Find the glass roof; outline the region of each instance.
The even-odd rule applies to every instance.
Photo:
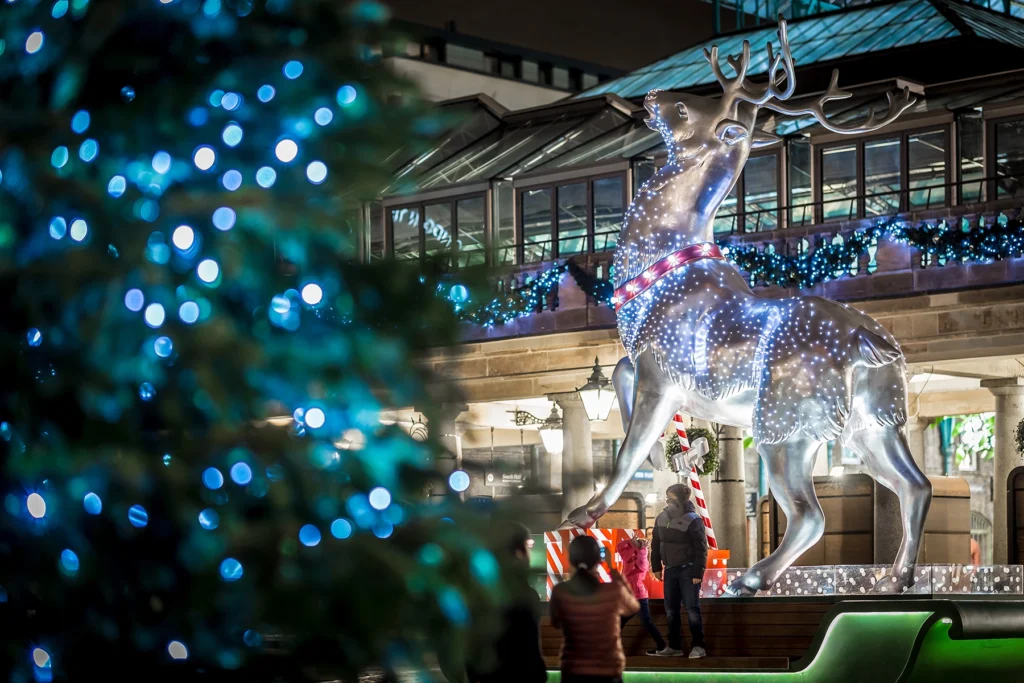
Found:
[[[463,110],[469,112],[454,129],[440,135],[434,148],[405,163],[384,196],[406,195],[470,183],[509,179],[528,172],[555,172],[621,160],[647,158],[665,152],[659,134],[645,127],[643,110],[611,94],[581,100],[571,99],[543,107],[516,112],[499,112],[480,103]],[[1024,98],[1024,75],[1001,75],[927,86],[927,97],[920,95],[908,114],[972,109],[981,105]],[[855,90],[851,98],[827,104],[829,118],[839,124],[866,119],[872,110],[883,111],[889,104],[885,93],[895,85],[891,81]],[[812,116],[790,117],[762,109],[757,126],[781,136],[824,132],[824,127]],[[915,0],[886,6],[894,20],[916,7],[940,0]],[[804,33],[804,47],[815,41],[840,43],[843,36],[814,35],[809,31]],[[875,41],[892,41],[892,35],[878,35]],[[966,11],[988,12],[965,5],[959,6]],[[853,13],[840,11],[839,15],[849,18]],[[701,72],[710,71],[702,60]],[[925,15],[916,15],[930,22]]]
[[[1015,20],[1000,17],[989,11],[942,0],[905,0],[901,2],[867,6],[794,21],[789,26],[789,40],[793,58],[798,67],[881,50],[907,46],[959,36],[960,32],[936,5],[966,14],[979,15],[974,21],[1003,42],[1016,42],[1013,32],[1021,29]],[[577,96],[581,98],[608,92],[626,98],[640,97],[653,89],[685,89],[715,81],[703,54],[704,49],[718,44],[721,56],[739,54],[744,40],[749,40],[753,47],[748,74],[755,76],[767,73],[767,53],[763,46],[769,41],[777,42],[776,27],[768,26],[760,29],[715,38],[697,45],[617,79],[613,79]],[[996,27],[1004,27],[1001,34]]]
[[[620,106],[604,105],[599,100],[582,112],[577,104],[561,114],[546,109],[520,123],[503,123],[495,129],[484,128],[481,133],[472,138],[463,133],[459,135],[460,148],[453,153],[447,151],[457,145],[448,136],[441,144],[444,150],[435,149],[422,155],[405,166],[385,194],[407,193],[452,185],[512,177],[529,171],[618,131],[623,133],[632,127],[632,119]]]
[[[490,179],[491,175],[514,163],[525,155],[533,154],[537,149],[582,121],[581,117],[561,117],[556,120],[540,125],[495,131],[423,178],[418,184],[422,189],[465,182]]]
[[[539,167],[538,170],[552,170],[593,164],[616,159],[630,159],[662,146],[662,140],[659,133],[648,128],[642,124],[628,126],[624,129],[617,129],[569,153],[564,154]]]
[[[630,119],[618,110],[608,107],[592,117],[582,125],[551,141],[535,154],[509,167],[500,174],[503,177],[512,177],[535,169],[551,159],[565,154],[606,133],[627,123]]]
[[[447,129],[435,143],[426,151],[399,167],[391,184],[385,190],[385,195],[404,190],[412,177],[436,166],[499,126],[502,120],[488,108],[473,102],[457,103],[446,115],[458,122],[454,127]],[[404,148],[391,157],[397,157],[405,151]]]

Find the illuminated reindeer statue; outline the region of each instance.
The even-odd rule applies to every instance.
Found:
[[[645,99],[648,126],[663,134],[669,163],[643,186],[626,213],[614,258],[618,330],[627,355],[617,365],[613,377],[627,431],[609,483],[586,505],[572,512],[564,525],[588,528],[612,506],[645,458],[656,459],[658,439],[677,410],[704,420],[751,429],[758,452],[767,469],[772,493],[787,518],[786,534],[776,550],[731,584],[728,594],[745,596],[769,587],[796,559],[822,537],[825,521],[813,486],[812,465],[821,443],[835,439],[859,454],[874,478],[899,496],[904,538],[885,588],[897,592],[910,586],[931,494],[930,484],[912,459],[903,429],[907,416],[906,364],[895,340],[876,321],[854,309],[816,296],[779,299],[759,297],[713,243],[713,222],[720,205],[735,184],[752,150],[776,139],[754,128],[760,108],[793,115],[811,115],[829,131],[852,134],[876,130],[893,121],[914,102],[907,91],[890,95],[887,113],[856,124],[840,125],[827,119],[824,104],[851,96],[838,88],[836,72],[827,91],[811,105],[787,105],[796,84],[784,20],[779,21],[780,54],[767,45],[769,69],[765,85],[746,81],[751,49],[745,41],[741,56],[728,58],[736,78],[724,76],[715,47],[704,53],[724,91],[720,99],[652,90]]]

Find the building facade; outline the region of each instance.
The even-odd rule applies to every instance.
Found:
[[[818,294],[854,305],[873,316],[898,338],[909,364],[911,387],[909,434],[915,457],[933,476],[963,476],[971,484],[972,527],[992,562],[1007,561],[1007,476],[1022,461],[1013,434],[1024,413],[1024,231],[1019,221],[1024,179],[1024,23],[1007,12],[950,0],[900,0],[842,9],[790,21],[789,39],[796,66],[797,99],[809,105],[821,102],[830,119],[840,124],[865,118],[887,107],[887,92],[908,87],[917,101],[897,122],[872,135],[837,136],[810,116],[764,115],[757,127],[780,140],[755,152],[716,219],[716,238],[758,291],[767,295]],[[745,39],[754,46],[750,72],[755,80],[768,69],[763,44],[776,38],[773,26],[719,36],[550,104],[511,111],[487,97],[471,96],[438,105],[458,118],[429,152],[396,160],[395,180],[366,212],[364,258],[444,262],[454,283],[485,271],[494,283],[494,301],[467,301],[449,294],[466,318],[459,347],[439,349],[423,360],[441,383],[455,384],[463,396],[441,433],[457,435],[464,465],[476,467],[469,495],[528,494],[546,513],[542,526],[565,512],[564,501],[588,497],[610,469],[623,428],[615,412],[604,422],[581,421],[575,390],[586,382],[596,358],[607,374],[622,355],[605,284],[623,213],[632,196],[666,159],[659,134],[645,127],[642,99],[651,88],[711,95],[720,91],[703,53],[714,42],[724,54],[738,54]],[[721,428],[718,435],[731,468],[704,483],[711,514],[729,528],[726,543],[746,561],[753,533],[741,524],[767,486],[740,429]],[[673,475],[646,467],[628,490],[650,518]],[[819,455],[816,473],[836,476],[859,469],[839,444],[828,444]],[[538,429],[554,405],[570,448],[558,454],[544,450]],[[965,416],[980,416],[993,437],[989,447],[963,447],[975,437]],[[838,68],[844,97],[829,91],[832,68]],[[417,419],[415,405],[393,417],[403,422]],[[517,422],[517,410],[537,418]],[[522,473],[501,478],[502,468]]]

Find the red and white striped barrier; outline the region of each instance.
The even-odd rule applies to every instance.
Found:
[[[697,471],[695,466],[691,466],[689,474],[690,485],[693,492],[693,499],[698,513],[703,519],[709,548],[714,550],[718,548],[706,503],[704,499]],[[683,422],[683,415],[677,412],[672,423],[676,430],[679,440],[682,453],[689,451],[690,446]]]
[[[624,539],[644,536],[644,530],[624,529],[609,529],[594,528],[586,530],[576,529],[544,532],[547,571],[546,589],[549,599],[554,585],[570,577],[577,569],[569,564],[568,553],[569,543],[578,536],[587,535],[594,537],[605,550],[609,565],[616,570],[622,571],[622,561],[616,550],[618,543]],[[601,580],[606,583],[612,581],[607,571],[603,564],[597,569]]]

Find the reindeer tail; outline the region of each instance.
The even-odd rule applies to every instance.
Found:
[[[855,341],[860,357],[860,362],[867,367],[880,367],[894,362],[900,358],[902,354],[898,347],[891,342],[864,327],[858,327],[854,334]]]

